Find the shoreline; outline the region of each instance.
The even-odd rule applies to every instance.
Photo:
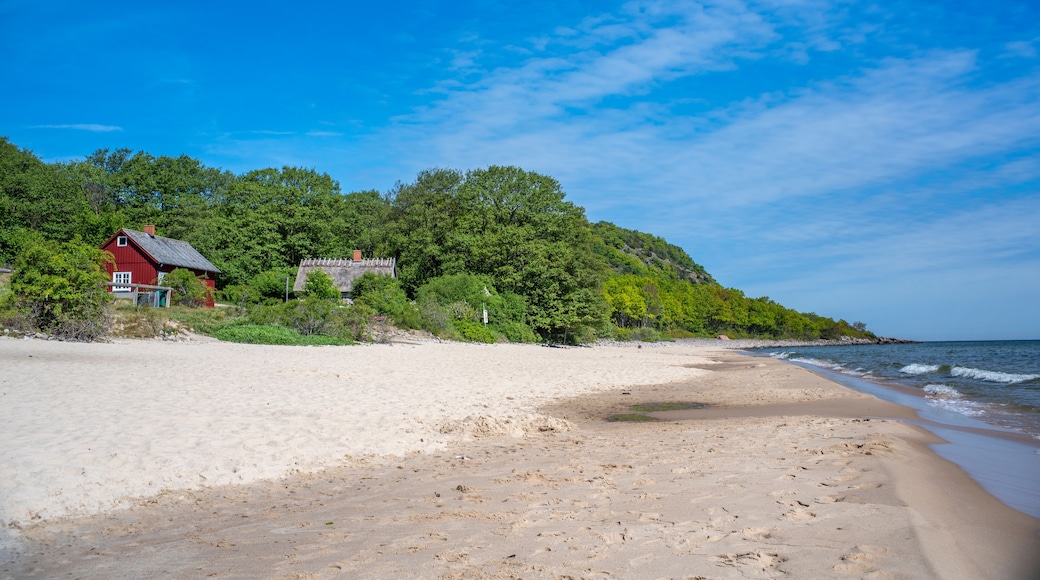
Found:
[[[264,377],[239,366],[288,355],[272,385],[284,389],[320,388],[323,378],[302,372],[307,363],[331,365],[324,373],[383,370],[392,376],[377,379],[358,373],[349,433],[370,429],[366,414],[385,422],[396,410],[431,404],[418,392],[396,404],[390,385],[424,376],[452,402],[433,413],[439,420],[409,435],[435,434],[437,445],[400,449],[392,456],[354,453],[316,469],[244,483],[167,490],[94,515],[22,526],[27,551],[2,565],[4,575],[32,578],[69,573],[80,577],[335,576],[517,575],[522,577],[615,575],[645,577],[701,574],[709,577],[885,575],[952,578],[1019,577],[1038,563],[1028,559],[1040,551],[1039,522],[998,502],[962,471],[927,448],[939,440],[915,426],[891,418],[913,415],[910,409],[857,392],[790,363],[758,358],[727,349],[696,347],[557,349],[440,344],[303,350],[220,345],[204,358],[236,354],[238,372],[262,391]],[[647,424],[606,423],[602,418],[632,403],[659,400],[705,401],[732,414]],[[140,361],[158,352],[173,360],[151,364],[150,373],[198,356],[210,345],[160,345],[117,345],[110,353],[95,349],[76,364],[91,370],[105,354]],[[0,340],[0,356],[40,354],[39,349],[15,350]],[[385,436],[397,442],[406,433],[383,424]],[[44,363],[69,373],[56,356]],[[385,387],[359,393],[365,382]],[[353,366],[333,354],[351,353]],[[793,414],[800,404],[813,414]],[[67,379],[51,377],[52,389]]]

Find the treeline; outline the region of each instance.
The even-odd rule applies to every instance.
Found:
[[[239,175],[206,166],[191,157],[156,156],[126,149],[97,151],[78,162],[44,163],[32,153],[0,137],[0,263],[13,263],[28,239],[40,238],[59,241],[78,240],[97,247],[121,226],[136,229],[154,223],[159,235],[188,241],[223,271],[216,283],[224,299],[245,302],[276,301],[281,294],[284,277],[293,275],[302,258],[349,256],[357,248],[367,257],[395,257],[399,279],[388,288],[373,284],[386,299],[369,298],[389,315],[416,318],[409,325],[424,326],[446,310],[457,326],[479,334],[477,323],[489,302],[502,309],[502,335],[514,339],[582,341],[605,336],[636,337],[728,335],[809,338],[869,335],[862,326],[795,312],[765,298],[747,298],[738,290],[723,288],[683,250],[657,237],[604,223],[589,224],[583,209],[569,202],[556,179],[513,167],[491,167],[467,172],[436,168],[420,173],[412,183],[398,183],[388,191],[341,192],[339,183],[323,172],[297,167],[259,169]],[[416,316],[418,305],[428,296],[441,296],[442,312]],[[466,295],[452,303],[444,301],[454,294]]]

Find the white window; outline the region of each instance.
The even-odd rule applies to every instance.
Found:
[[[131,272],[113,272],[113,282],[117,284],[131,284]],[[130,287],[113,286],[113,291],[120,292],[126,292],[130,291]]]
[[[128,245],[128,240],[127,236],[122,236],[122,235],[117,237],[117,247],[124,247]]]

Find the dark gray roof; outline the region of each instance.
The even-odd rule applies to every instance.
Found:
[[[137,245],[160,264],[216,273],[220,273],[219,269],[210,262],[188,243],[184,241],[152,235],[143,232],[125,229],[121,230]]]
[[[303,291],[308,273],[315,268],[323,270],[332,278],[334,283],[342,294],[348,294],[352,291],[353,281],[366,272],[370,272],[395,277],[396,260],[392,258],[382,259],[364,259],[357,261],[347,258],[345,259],[305,259],[301,261],[293,288],[297,292]]]

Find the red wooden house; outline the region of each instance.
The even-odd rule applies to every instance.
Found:
[[[179,267],[193,271],[211,290],[215,288],[214,275],[220,273],[219,269],[210,262],[188,243],[183,241],[156,236],[154,226],[145,226],[143,231],[122,229],[112,235],[100,248],[109,252],[115,257],[115,264],[106,265],[112,282],[126,284],[140,284],[161,285],[164,275]],[[129,295],[130,287],[112,286],[112,291],[118,294],[124,293]],[[214,306],[211,293],[206,305],[210,307]]]

